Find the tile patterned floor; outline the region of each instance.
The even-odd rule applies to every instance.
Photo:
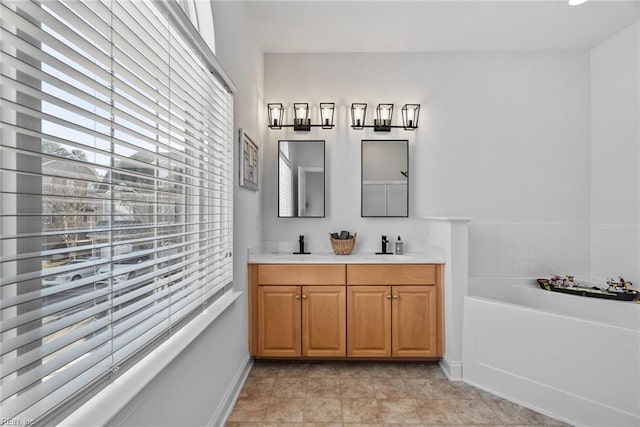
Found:
[[[448,381],[436,363],[344,362],[278,362],[256,361],[252,369],[226,425],[228,427],[299,427],[324,426],[328,427],[411,426],[568,426],[563,423],[517,405],[465,384]]]

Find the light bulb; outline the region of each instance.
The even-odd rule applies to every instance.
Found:
[[[407,118],[409,121],[413,121],[414,119],[415,114],[415,110],[413,109],[407,109]]]
[[[328,126],[330,125],[330,121],[332,110],[329,108],[323,108],[322,111],[321,115],[323,123],[323,125]]]

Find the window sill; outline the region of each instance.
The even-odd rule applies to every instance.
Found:
[[[242,292],[232,291],[217,300],[197,317],[135,365],[83,405],[62,421],[59,426],[64,427],[105,426],[114,417],[146,386],[156,377],[189,345],[228,308],[241,296]]]

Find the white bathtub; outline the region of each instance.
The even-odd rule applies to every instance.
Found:
[[[537,287],[534,278],[471,278],[469,282],[469,296],[465,298],[463,337],[463,375],[464,381],[533,409],[576,425],[640,427],[640,305],[636,303],[595,299],[546,291]]]

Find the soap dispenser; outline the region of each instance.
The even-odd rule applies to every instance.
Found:
[[[402,241],[400,236],[398,236],[397,240],[395,243],[395,254],[398,255],[402,255],[403,253],[403,241]]]

